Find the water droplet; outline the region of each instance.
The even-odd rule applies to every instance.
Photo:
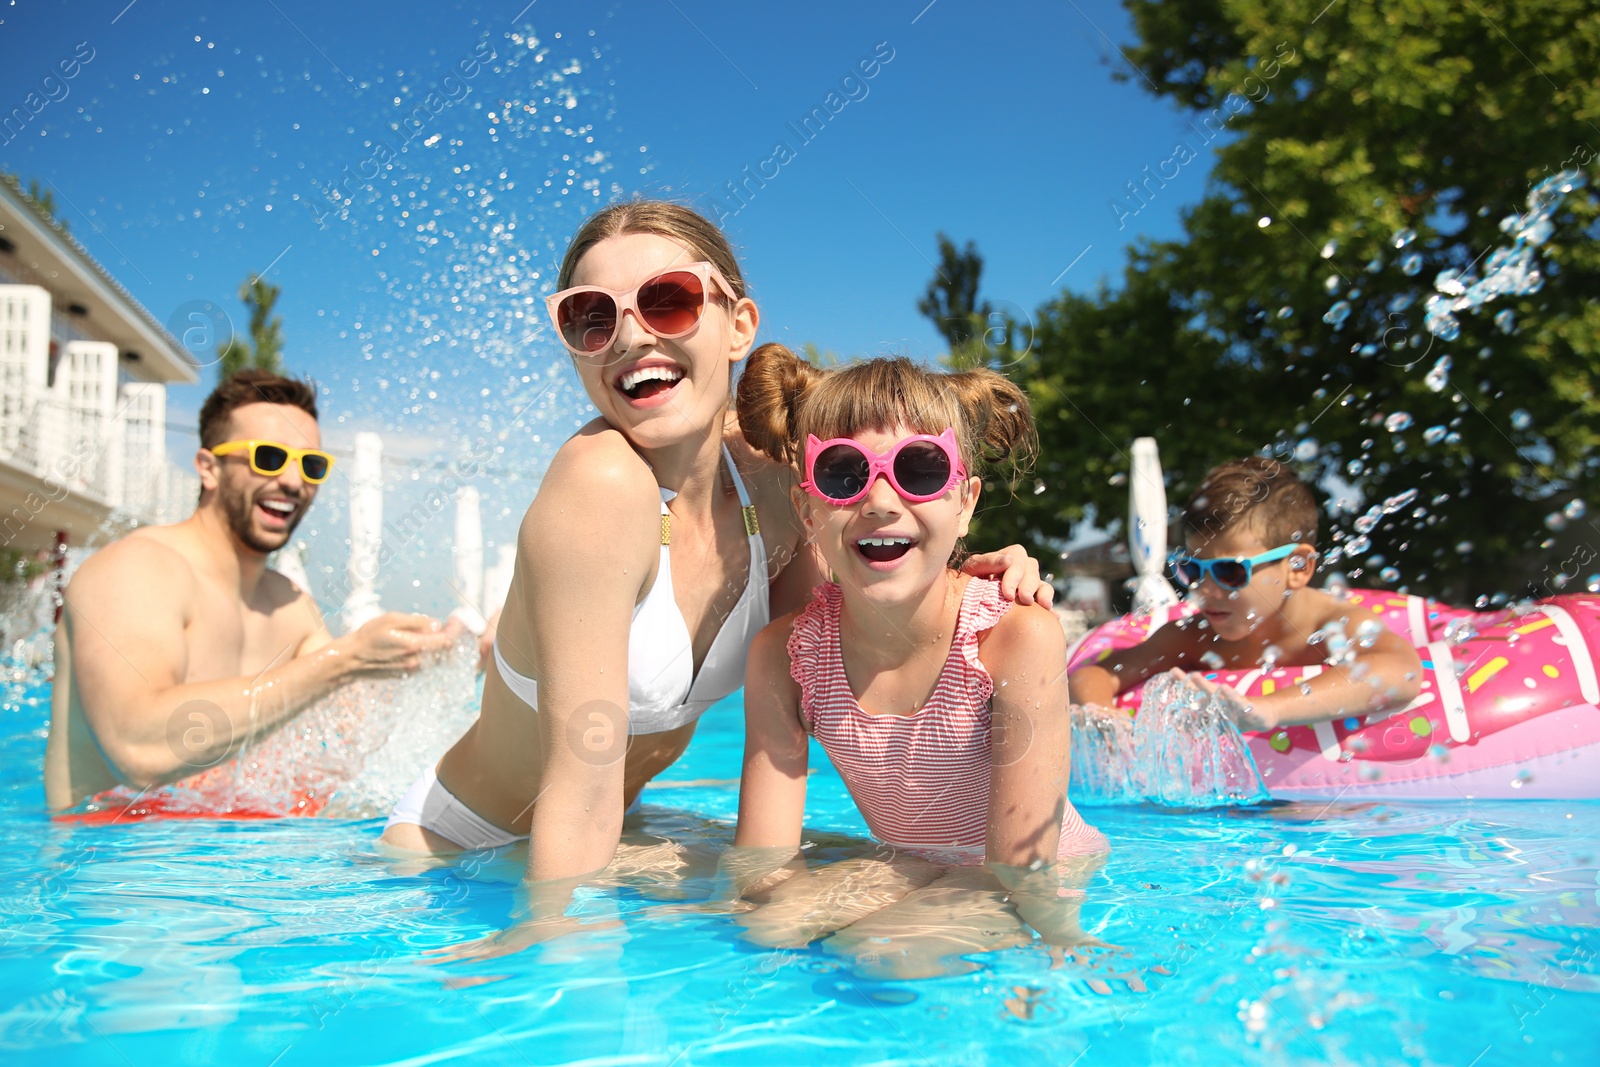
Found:
[[[1568,519],[1575,520],[1581,519],[1586,513],[1586,505],[1584,501],[1580,499],[1574,499],[1563,508],[1563,512]]]
[[[1349,475],[1356,476],[1362,474],[1365,469],[1364,463],[1359,459],[1352,459],[1346,463],[1346,470]]]
[[[1400,579],[1401,573],[1398,568],[1391,565],[1383,568],[1380,572],[1380,578],[1387,583],[1395,583]]]
[[[1459,337],[1460,331],[1459,322],[1451,311],[1452,305],[1449,300],[1438,294],[1432,294],[1427,299],[1424,311],[1424,325],[1428,332],[1447,341],[1452,341]]]
[[[1435,288],[1438,292],[1448,296],[1460,296],[1465,294],[1466,286],[1461,279],[1461,272],[1453,267],[1439,272],[1435,279]]]
[[[1278,319],[1283,320],[1290,318],[1294,313],[1294,308],[1287,306],[1283,306],[1278,309],[1276,316]]]
[[[1559,531],[1566,527],[1567,521],[1565,515],[1559,511],[1548,513],[1544,520],[1546,527],[1552,531]]]
[[[1337,294],[1342,286],[1342,279],[1337,275],[1330,275],[1324,282],[1324,289],[1327,294],[1332,295]]]
[[[1510,308],[1505,308],[1495,314],[1493,322],[1503,333],[1511,334],[1516,332],[1515,312]]]
[[[1394,233],[1390,241],[1395,249],[1402,249],[1415,240],[1416,234],[1414,230],[1410,228],[1402,228]]]
[[[1466,540],[1458,542],[1455,546],[1455,550],[1458,554],[1467,555],[1473,551],[1474,547],[1473,542]]]
[[[1412,503],[1418,497],[1418,490],[1412,487],[1386,499],[1382,506],[1382,514],[1393,514],[1403,509]]]
[[[1351,304],[1345,300],[1340,300],[1331,306],[1323,317],[1323,321],[1333,326],[1336,331],[1342,328],[1351,313]]]
[[[1585,581],[1586,589],[1592,593],[1600,593],[1600,574],[1591,574]]]
[[[1383,257],[1373,257],[1365,266],[1365,270],[1369,273],[1377,273],[1382,270],[1384,263]]]
[[[1423,265],[1423,258],[1420,252],[1413,251],[1404,255],[1401,260],[1401,272],[1407,276],[1414,276],[1421,272]]]
[[[1337,239],[1330,239],[1324,245],[1321,250],[1321,257],[1325,259],[1331,259],[1337,252],[1339,246]]]
[[[1423,434],[1423,438],[1426,444],[1431,445],[1436,445],[1443,441],[1448,431],[1443,425],[1436,425],[1426,429]]]
[[[1390,414],[1384,421],[1385,428],[1392,433],[1401,432],[1411,427],[1413,423],[1413,418],[1409,413],[1402,411]]]
[[[1390,300],[1387,306],[1388,311],[1393,314],[1398,314],[1404,311],[1414,303],[1415,298],[1415,294],[1409,293],[1403,293],[1397,295]]]
[[[1224,661],[1218,653],[1209,649],[1199,657],[1201,663],[1208,668],[1214,670],[1220,670],[1224,665]]]
[[[1119,471],[1111,475],[1108,480],[1108,484],[1119,487],[1126,484],[1127,480],[1127,476],[1126,472]]]
[[[1448,383],[1449,375],[1452,364],[1451,356],[1443,355],[1436,362],[1425,377],[1425,384],[1433,392],[1438,393],[1443,391]]]
[[[1344,547],[1345,556],[1352,559],[1364,555],[1371,547],[1370,538],[1363,534],[1351,539]]]
[[[1258,219],[1257,224],[1259,228],[1264,229],[1270,226],[1273,220],[1270,216],[1263,216]]]
[[[1520,431],[1529,429],[1532,425],[1533,420],[1531,414],[1524,409],[1518,408],[1513,411],[1511,415],[1511,424],[1514,429]]]

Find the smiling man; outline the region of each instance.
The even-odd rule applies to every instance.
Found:
[[[141,789],[182,779],[236,754],[245,742],[279,727],[311,702],[358,675],[413,670],[427,653],[449,647],[456,635],[426,616],[388,613],[341,638],[332,639],[311,596],[267,565],[267,555],[286,543],[332,471],[333,458],[321,450],[314,388],[306,382],[247,369],[220,383],[200,411],[200,448],[194,459],[202,490],[193,516],[173,525],[140,528],[86,559],[69,584],[56,644],[56,674],[45,768],[46,801],[53,810],[67,809],[119,784]]]

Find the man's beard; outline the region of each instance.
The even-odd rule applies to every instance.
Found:
[[[249,492],[240,491],[232,494],[224,494],[222,501],[230,529],[239,540],[250,549],[265,554],[276,551],[286,543],[305,513],[296,500],[297,509],[279,540],[271,541],[264,540],[253,528],[253,517],[255,505],[255,496]]]

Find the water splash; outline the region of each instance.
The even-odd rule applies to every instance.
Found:
[[[314,811],[333,818],[370,818],[387,812],[421,771],[435,762],[471,722],[477,712],[473,681],[475,643],[465,641],[435,665],[403,678],[356,681],[319,700],[282,726],[247,746],[238,756],[184,781],[141,793],[124,787],[111,791],[86,810],[115,807],[138,800],[159,802],[164,811],[203,813],[246,811],[292,816]]]
[[[1449,268],[1435,278],[1435,293],[1429,296],[1425,308],[1425,328],[1432,334],[1448,341],[1457,339],[1461,330],[1456,312],[1473,312],[1502,296],[1533,294],[1541,289],[1545,281],[1534,251],[1553,235],[1553,217],[1571,193],[1586,186],[1586,180],[1577,170],[1565,170],[1537,184],[1527,197],[1527,212],[1508,216],[1502,221],[1500,229],[1514,238],[1512,245],[1498,247],[1489,255],[1481,278]],[[1514,316],[1496,317],[1496,324],[1505,332],[1515,332]]]
[[[1132,720],[1121,710],[1073,706],[1072,800],[1085,804],[1153,803],[1170,807],[1203,808],[1261,803],[1271,799],[1243,738],[1221,702],[1185,679],[1164,675],[1146,682],[1139,711]]]

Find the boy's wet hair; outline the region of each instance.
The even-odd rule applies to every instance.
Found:
[[[1212,467],[1186,505],[1183,516],[1184,535],[1190,540],[1208,540],[1241,525],[1258,534],[1261,541],[1269,548],[1295,542],[1315,546],[1319,513],[1313,492],[1288,466],[1264,456],[1250,456]]]
[[[293,406],[307,413],[315,420],[318,416],[315,383],[258,369],[251,368],[238,371],[222,381],[205,400],[199,414],[200,447],[209,448],[224,442],[229,432],[230,416],[235,409],[253,403],[266,403]]]

